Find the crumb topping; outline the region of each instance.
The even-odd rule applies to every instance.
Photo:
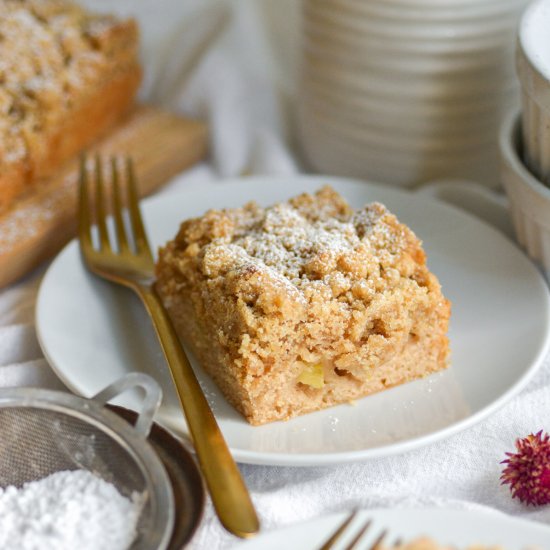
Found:
[[[306,194],[264,209],[253,202],[239,209],[209,211],[204,217],[186,222],[182,226],[176,240],[177,246],[188,257],[195,257],[200,263],[201,272],[208,278],[248,272],[260,273],[272,282],[304,297],[309,294],[329,291],[333,298],[348,292],[359,295],[379,289],[382,280],[389,282],[399,276],[394,272],[397,258],[403,266],[403,254],[417,239],[409,229],[403,225],[381,203],[370,203],[357,212],[353,211],[342,198],[328,186],[313,195]]]

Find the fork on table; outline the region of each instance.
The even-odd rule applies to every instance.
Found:
[[[360,512],[356,510],[349,515],[336,529],[318,550],[329,550],[338,548],[341,550],[359,550],[360,546],[364,550],[381,550],[385,549],[389,550],[396,549],[401,545],[401,541],[397,540],[388,546],[382,546],[388,535],[387,530],[384,530],[376,536],[376,538],[367,545],[369,546],[363,546],[363,542],[366,542],[366,537],[371,534],[372,520],[363,520],[356,532],[350,525]],[[344,546],[339,545],[351,532],[355,531],[352,539]]]
[[[97,154],[90,171],[85,156],[81,158],[78,217],[78,235],[82,257],[89,270],[107,280],[131,288],[140,297],[153,323],[172,376],[192,438],[202,473],[220,521],[227,530],[240,537],[249,537],[259,531],[259,522],[247,489],[182,347],[168,315],[154,287],[154,262],[139,208],[136,179],[131,159],[127,158],[122,169],[120,159],[112,158],[107,169],[110,174],[111,208],[114,221],[114,231],[109,231],[107,220],[107,192],[104,180],[105,165]],[[95,188],[94,193],[89,192],[91,178]],[[94,235],[93,226],[95,221],[97,228]]]

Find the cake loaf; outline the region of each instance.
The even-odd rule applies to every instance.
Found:
[[[29,190],[33,183],[54,173],[61,164],[93,141],[116,122],[132,103],[141,78],[141,71],[138,61],[138,30],[134,20],[119,20],[109,15],[94,15],[68,0],[0,0],[0,210],[4,209]]]
[[[188,345],[228,399],[253,425],[284,419],[356,399],[446,368],[449,351],[447,333],[451,305],[442,294],[438,280],[428,269],[419,238],[381,204],[374,203],[354,212],[340,195],[327,186],[313,195],[305,194],[265,209],[252,202],[241,208],[209,211],[204,216],[183,222],[176,237],[159,251],[156,287],[183,341]]]

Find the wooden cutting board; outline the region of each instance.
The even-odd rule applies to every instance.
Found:
[[[0,288],[10,284],[56,253],[76,234],[76,206],[79,160],[75,159],[67,163],[54,177],[34,183],[28,193],[8,209],[0,212]],[[207,149],[207,130],[203,123],[187,119],[150,106],[137,106],[121,123],[89,150],[90,153],[98,152],[107,155],[130,155],[133,159],[141,196],[149,194],[175,175],[205,156]]]

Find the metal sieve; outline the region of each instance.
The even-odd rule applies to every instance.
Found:
[[[115,485],[121,494],[130,498],[135,491],[144,495],[145,501],[137,525],[138,534],[130,548],[137,550],[166,549],[171,536],[174,524],[174,499],[170,481],[163,464],[147,440],[153,418],[161,399],[161,391],[157,383],[149,376],[138,373],[131,373],[106,388],[90,400],[67,393],[31,388],[0,389],[0,486],[14,485],[19,487],[28,482],[40,479],[58,471],[85,469]],[[104,406],[107,401],[127,390],[141,388],[143,395],[142,408],[133,427]]]

